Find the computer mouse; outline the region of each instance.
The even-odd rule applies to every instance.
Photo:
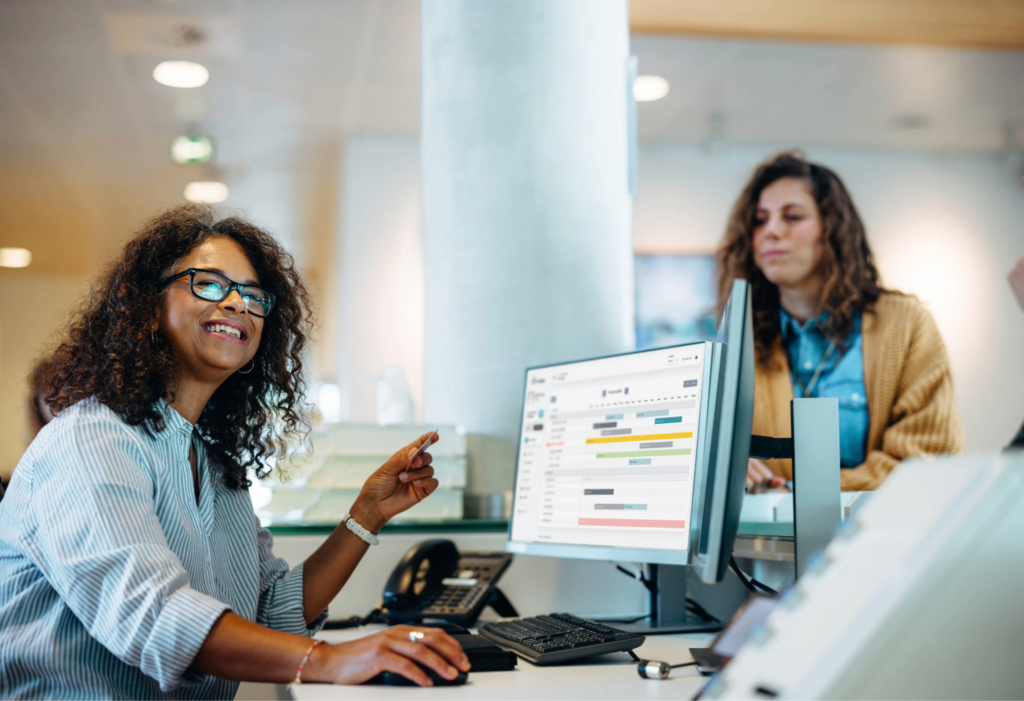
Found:
[[[368,681],[369,684],[380,684],[392,686],[418,686],[415,682],[396,672],[387,671],[380,674]],[[418,663],[416,663],[431,679],[435,686],[449,686],[462,685],[466,683],[468,679],[468,673],[460,671],[456,678],[452,679],[447,679],[441,676],[434,670]]]

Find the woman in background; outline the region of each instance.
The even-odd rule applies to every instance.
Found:
[[[808,162],[799,151],[774,156],[756,169],[734,206],[719,253],[719,308],[723,308],[735,278],[746,279],[750,283],[756,355],[754,434],[781,437],[791,436],[789,403],[793,397],[835,397],[839,400],[841,487],[844,491],[875,490],[902,460],[913,456],[964,451],[965,443],[956,406],[948,355],[933,318],[915,298],[881,288],[861,218],[840,178],[828,168]],[[751,459],[746,486],[780,487],[793,478],[791,460],[762,461]]]

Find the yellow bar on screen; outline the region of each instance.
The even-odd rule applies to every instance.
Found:
[[[680,433],[669,433],[645,435],[633,436],[622,436],[598,438],[591,438],[586,440],[586,444],[599,444],[659,440],[682,439],[688,439],[693,437],[692,432],[682,432]]]

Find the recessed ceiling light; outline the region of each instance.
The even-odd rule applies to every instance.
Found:
[[[167,86],[179,88],[193,88],[205,85],[209,78],[209,72],[203,65],[188,61],[165,61],[156,66],[153,72],[153,76],[156,81]]]
[[[31,264],[32,254],[28,249],[10,247],[0,248],[0,267],[19,268],[26,267]]]
[[[645,102],[658,100],[666,96],[669,92],[669,82],[664,78],[659,76],[649,75],[640,75],[635,79],[633,87],[634,98],[639,102]]]
[[[224,183],[213,181],[197,181],[189,183],[185,188],[184,193],[185,198],[192,202],[196,202],[213,204],[220,203],[226,200],[229,194],[228,188]]]
[[[176,136],[171,145],[171,154],[173,162],[177,164],[189,164],[206,163],[211,160],[213,153],[213,145],[210,139],[204,136],[183,136]]]

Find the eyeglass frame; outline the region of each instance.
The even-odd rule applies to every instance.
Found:
[[[205,301],[220,303],[227,299],[233,291],[237,291],[246,308],[246,312],[250,313],[259,318],[266,318],[274,310],[276,302],[276,295],[258,285],[237,283],[221,273],[213,270],[189,268],[166,279],[160,284],[161,292],[172,283],[188,275],[190,283],[190,291],[192,295]],[[209,299],[196,293],[194,289],[194,278],[196,273],[206,273],[215,275],[226,280],[229,284],[228,288],[223,297],[218,300]],[[265,315],[252,311],[242,292],[244,287],[254,287],[263,291],[269,297],[270,307]]]

